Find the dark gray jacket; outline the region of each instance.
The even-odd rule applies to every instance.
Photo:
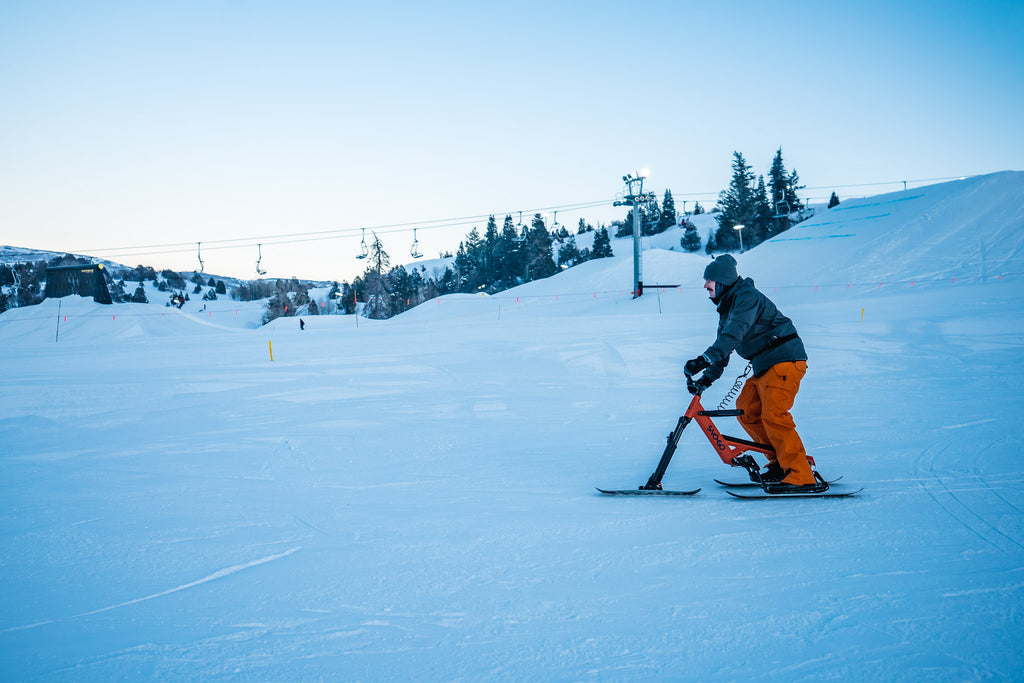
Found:
[[[753,280],[749,278],[739,278],[734,284],[726,288],[717,301],[717,308],[720,318],[716,341],[702,354],[711,365],[704,373],[711,380],[718,379],[728,363],[729,355],[734,351],[743,358],[752,362],[754,376],[759,376],[779,362],[807,360],[807,354],[791,320],[780,312],[771,300],[755,288]]]

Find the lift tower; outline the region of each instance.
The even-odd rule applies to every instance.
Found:
[[[643,182],[649,174],[648,169],[637,172],[628,174],[622,177],[626,185],[626,193],[622,198],[614,202],[614,206],[630,206],[633,210],[633,241],[634,279],[633,298],[643,296],[643,285],[640,240],[641,236],[640,207],[657,201],[654,193],[643,193]]]

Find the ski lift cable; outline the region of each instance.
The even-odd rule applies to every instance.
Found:
[[[361,233],[361,247],[365,239],[365,228],[347,228],[327,231],[273,235],[253,238],[235,238],[207,241],[209,251],[244,248],[254,246],[260,247],[265,243],[271,245],[286,245],[354,237],[357,230]],[[122,257],[148,255],[163,255],[187,252],[192,244],[200,245],[199,241],[136,246],[130,247],[77,250],[81,253],[112,252],[108,257]],[[401,223],[382,225],[375,229],[371,226],[375,233],[390,234],[409,231],[409,225],[418,225],[419,229],[432,230],[443,229],[474,224],[479,220],[503,213],[498,212],[494,214],[483,214],[452,219],[442,219],[413,223]],[[578,210],[610,204],[607,200],[574,204],[560,205],[557,210]],[[508,212],[503,212],[507,216],[518,213],[521,218],[518,227],[522,227],[522,214],[530,211],[541,213],[554,207],[544,207],[536,209]]]
[[[417,225],[422,229],[435,229],[453,227],[489,218],[490,216],[520,214],[518,226],[522,227],[522,214],[556,210],[565,211],[580,210],[613,204],[608,199],[523,210],[503,211],[459,217],[379,225],[370,227],[382,234],[406,231]],[[208,250],[250,247],[258,243],[277,244],[287,244],[329,239],[353,237],[362,228],[338,228],[333,230],[302,232],[212,240],[207,240]],[[198,246],[200,242],[182,242],[142,245],[82,249],[72,250],[72,253],[86,253],[95,254],[115,252],[112,256],[157,255],[187,252],[194,243]],[[810,190],[836,189],[931,182],[961,179],[973,176],[961,175],[947,177],[819,186],[806,186],[801,189]],[[695,192],[691,193],[673,193],[677,197],[707,197],[713,199],[719,196],[720,192]]]
[[[245,248],[266,244],[270,246],[293,245],[319,241],[353,238],[366,229],[359,228],[313,233],[299,233],[277,237],[249,238],[239,238],[208,241],[207,251],[215,251]],[[105,258],[119,258],[139,256],[153,256],[173,254],[188,253],[196,242],[115,248],[76,250],[75,253],[90,253],[105,252]],[[436,230],[477,224],[480,218],[489,218],[492,214],[480,216],[475,220],[471,219],[440,221],[433,221],[434,225],[422,225],[417,229]],[[408,232],[411,228],[401,227],[409,224],[396,224],[391,229],[374,229],[374,232],[381,235]],[[509,212],[504,215],[510,215],[523,212]],[[599,202],[596,207],[610,202]],[[539,213],[544,210],[538,210],[533,213]]]
[[[425,220],[369,226],[371,230],[384,234],[399,232],[406,232],[418,225],[421,229],[433,229],[459,226],[490,218],[490,216],[520,214],[520,225],[522,213],[538,213],[553,210],[579,210],[611,204],[608,200],[599,200],[525,210],[508,211],[441,219]],[[280,244],[296,243],[324,239],[334,239],[354,236],[361,231],[364,233],[366,228],[338,228],[330,230],[302,232],[211,240],[207,240],[208,249],[250,247],[257,243]],[[173,253],[169,251],[154,252],[140,250],[167,249],[189,246],[198,242],[187,242],[84,249],[75,252],[84,253],[119,252],[119,253],[136,252],[140,254]],[[218,247],[212,247],[208,245],[223,245]]]

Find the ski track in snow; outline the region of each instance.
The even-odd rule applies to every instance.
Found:
[[[286,557],[299,551],[302,547],[296,547],[282,553],[258,559],[248,563],[237,565],[220,570],[204,578],[154,594],[76,615],[74,618],[89,616],[139,603],[161,597],[192,588],[245,570],[254,567]]]
[[[163,591],[135,599],[104,607],[72,616],[71,618],[76,619],[95,615],[162,597],[193,588],[209,582],[224,578],[248,569],[284,558],[299,551],[302,547],[296,547],[282,553],[265,557],[246,563],[237,565],[220,570],[200,579]],[[53,623],[53,620],[24,626],[5,629],[1,633],[28,629]]]
[[[937,471],[935,463],[937,458],[950,447],[947,446],[937,450],[930,447],[923,452],[915,463],[915,470],[919,476],[919,483],[928,496],[944,511],[957,522],[980,539],[1001,552],[1009,552],[1015,549],[1024,550],[1024,543],[998,528],[986,511],[991,510],[991,505],[978,505],[968,500],[977,489],[951,488],[942,475]],[[996,498],[1017,512],[1021,512],[1020,508],[1010,503],[979,476],[975,475],[976,479]],[[927,457],[929,461],[927,467],[927,476],[923,475],[921,464]],[[937,488],[930,483],[937,484]]]

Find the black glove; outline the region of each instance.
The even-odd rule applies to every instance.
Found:
[[[702,376],[699,380],[694,380],[688,376],[687,381],[687,389],[690,394],[699,394],[711,386],[713,380],[711,380],[706,377]]]
[[[684,373],[689,376],[693,376],[710,365],[706,359],[702,356],[686,361],[684,368]]]

